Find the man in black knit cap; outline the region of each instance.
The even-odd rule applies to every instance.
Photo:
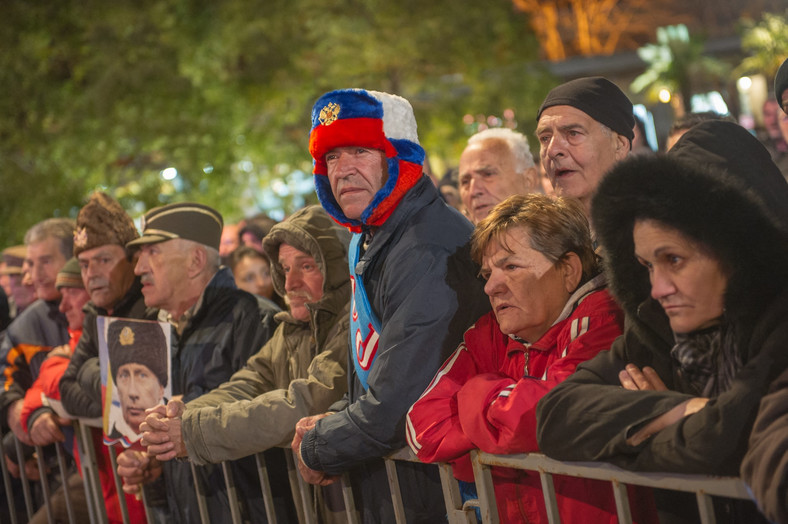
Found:
[[[589,77],[572,80],[556,87],[549,92],[538,112],[536,134],[540,144],[540,155],[543,167],[558,195],[578,198],[585,208],[586,214],[590,216],[591,199],[600,181],[610,168],[629,154],[634,135],[633,128],[635,124],[632,105],[626,95],[613,83],[603,77]]]
[[[788,115],[788,57],[782,64],[778,70],[775,78],[774,89],[777,101],[784,112]]]

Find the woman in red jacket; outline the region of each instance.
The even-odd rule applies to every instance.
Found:
[[[451,462],[457,479],[472,483],[473,477],[468,451],[478,448],[486,452],[504,454],[538,451],[536,436],[536,405],[543,395],[574,372],[577,365],[609,347],[622,330],[622,313],[605,289],[605,279],[592,246],[588,223],[580,205],[572,200],[533,194],[513,196],[498,205],[477,227],[472,240],[473,258],[481,264],[492,309],[465,333],[464,341],[444,365],[420,399],[412,406],[407,419],[407,436],[410,446],[423,462]],[[613,493],[608,482],[554,476],[556,491],[562,522],[617,523]],[[494,467],[495,493],[501,522],[548,522],[538,473]],[[648,492],[631,490],[630,497],[644,495],[644,500],[631,500],[637,522],[656,521]]]

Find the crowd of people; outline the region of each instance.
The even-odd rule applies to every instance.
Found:
[[[266,522],[271,509],[279,522],[296,522],[298,513],[287,480],[286,452],[310,489],[320,523],[345,522],[346,509],[339,478],[348,478],[363,523],[395,522],[384,456],[408,446],[421,462],[395,462],[407,522],[442,523],[448,515],[435,462],[449,462],[465,500],[476,497],[470,450],[502,454],[537,452],[564,461],[602,461],[630,470],[741,476],[752,492],[752,500],[714,498],[718,523],[788,522],[788,353],[783,346],[788,335],[788,188],[775,139],[767,145],[726,116],[695,114],[675,123],[667,153],[644,152],[630,100],[618,86],[601,76],[563,82],[548,93],[536,116],[537,160],[525,136],[510,129],[486,129],[469,138],[455,175],[440,182],[428,176],[410,102],[393,94],[348,88],[324,94],[313,106],[309,143],[319,206],[307,206],[278,223],[260,214],[234,225],[205,203],[181,202],[148,210],[139,233],[127,212],[109,194],[94,192],[75,219],[48,218],[28,230],[24,244],[2,251],[2,306],[0,421],[7,432],[5,460],[12,474],[31,470],[36,448],[49,457],[52,445],[62,445],[79,464],[71,418],[103,420],[103,429],[91,429],[108,521],[122,522],[119,496],[124,498],[132,522],[227,522],[236,510],[244,522]],[[617,522],[615,497],[607,482],[556,475],[555,492],[563,522]],[[501,522],[548,522],[539,475],[496,466],[492,474]],[[698,521],[695,501],[672,491],[630,487],[627,492],[635,523]],[[76,468],[55,481],[68,486],[81,521],[88,519],[82,480]],[[776,76],[774,98],[781,121],[788,119],[788,59]],[[265,457],[275,508],[265,508],[254,453]],[[51,495],[56,520],[65,518],[63,487]],[[108,448],[115,448],[123,492],[117,493]],[[240,496],[231,498],[220,463],[225,463]],[[47,521],[43,509],[30,522]],[[193,493],[200,485],[204,504]]]

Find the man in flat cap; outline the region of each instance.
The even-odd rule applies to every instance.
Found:
[[[633,107],[627,96],[613,83],[602,77],[588,77],[573,80],[553,88],[548,94],[538,112],[536,134],[540,147],[541,162],[547,176],[558,195],[579,198],[589,218],[592,198],[599,183],[610,168],[629,154],[634,136],[634,120]]]
[[[111,438],[116,439],[124,436],[134,441],[140,432],[139,427],[145,417],[145,410],[163,403],[169,374],[166,336],[157,322],[144,322],[119,319],[110,323],[107,329],[107,344],[110,375],[118,397],[123,424],[117,419],[112,421],[112,413],[108,414],[113,426],[106,434]]]
[[[0,358],[3,368],[3,387],[0,394],[0,417],[26,445],[31,443],[21,424],[20,416],[25,392],[37,377],[40,366],[51,349],[69,342],[66,317],[58,311],[61,295],[56,286],[56,278],[59,271],[72,256],[74,223],[71,219],[53,218],[42,221],[30,228],[25,235],[25,243],[27,247],[26,260],[38,299],[32,304],[10,324],[0,345]]]
[[[468,247],[473,225],[456,210],[445,204],[431,180],[423,174],[424,151],[418,141],[415,117],[408,101],[396,95],[356,89],[327,92],[313,107],[310,143],[317,193],[323,207],[338,222],[354,233],[348,253],[353,291],[348,395],[330,408],[329,413],[299,420],[292,448],[300,458],[299,468],[306,481],[323,484],[348,471],[365,521],[388,522],[395,520],[383,457],[405,445],[405,419],[407,411],[424,390],[442,363],[461,341],[463,332],[490,308]],[[436,467],[427,465],[397,464],[408,522],[438,522],[446,516]]]
[[[272,261],[272,281],[277,292],[288,299],[289,311],[278,313],[279,324],[273,337],[226,384],[186,404],[173,400],[167,407],[149,415],[141,427],[144,431],[143,442],[159,460],[188,456],[193,463],[204,464],[236,459],[266,450],[266,462],[270,468],[270,451],[281,456],[282,450],[272,448],[291,443],[298,419],[323,412],[346,392],[350,296],[347,255],[348,232],[336,224],[320,206],[310,206],[295,213],[282,222],[273,226],[262,244],[266,254]],[[320,517],[328,517],[330,510],[326,505],[319,505]],[[278,482],[274,482],[271,489],[275,492]]]
[[[171,323],[171,388],[173,397],[188,402],[226,382],[273,334],[275,327],[274,315],[277,311],[274,307],[237,288],[230,270],[220,266],[219,248],[224,219],[215,209],[198,203],[183,202],[152,209],[144,216],[142,236],[128,243],[127,248],[139,251],[134,273],[140,276],[145,305],[160,309],[158,320]],[[172,461],[162,464],[170,515],[173,523],[199,522],[200,516],[190,464]],[[198,479],[206,487],[209,522],[221,522],[229,514],[226,491],[218,466],[208,465],[197,468]],[[245,458],[232,464],[231,469],[245,481],[237,481],[242,501],[249,505],[243,509],[260,518],[264,511],[254,460]],[[126,478],[136,478],[158,464],[144,453],[127,451],[118,458],[119,473]],[[126,488],[136,490],[137,485]]]

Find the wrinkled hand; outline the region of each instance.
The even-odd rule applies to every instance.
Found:
[[[709,399],[701,397],[696,397],[681,403],[665,413],[655,418],[627,439],[627,444],[635,447],[656,433],[680,420],[685,417],[698,412],[705,406]]]
[[[619,373],[619,379],[624,389],[636,391],[641,390],[665,391],[669,390],[654,369],[648,366],[643,368],[642,371],[632,363],[626,365],[625,369]]]
[[[34,445],[30,437],[24,429],[21,422],[21,414],[24,400],[20,399],[15,401],[8,407],[7,414],[7,421],[8,425],[18,440],[24,444],[32,446]]]
[[[71,421],[48,412],[37,417],[34,421],[30,429],[29,434],[32,441],[35,445],[44,446],[57,442],[64,442],[65,438],[60,428],[62,426],[70,425]]]
[[[118,474],[123,480],[123,492],[131,494],[136,494],[140,492],[141,485],[152,481],[160,476],[162,472],[161,464],[153,457],[144,452],[128,449],[119,454],[117,458],[117,462],[118,466],[117,470]]]
[[[339,480],[339,476],[326,475],[324,472],[314,470],[305,465],[302,459],[300,450],[303,437],[306,433],[314,428],[317,421],[334,413],[326,413],[302,418],[296,425],[296,433],[290,447],[293,451],[297,467],[302,477],[307,483],[326,486]]]
[[[174,458],[187,456],[187,451],[183,441],[181,416],[185,410],[185,404],[180,400],[171,400],[166,406],[160,405],[146,410],[147,416],[145,420],[139,427],[142,434],[142,444],[147,446],[148,453],[160,461],[166,461]]]

